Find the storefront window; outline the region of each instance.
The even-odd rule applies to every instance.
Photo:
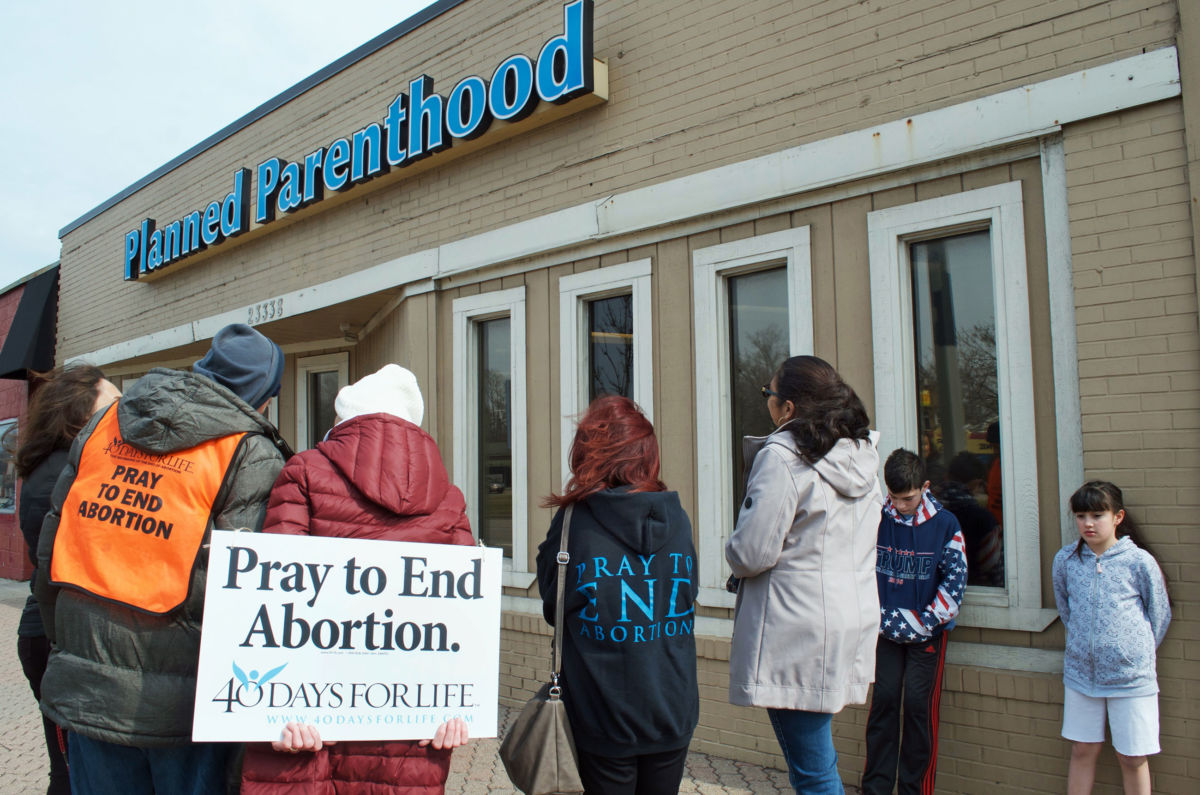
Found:
[[[322,441],[335,422],[335,401],[338,390],[348,384],[348,353],[342,352],[298,358],[296,364],[296,383],[295,449],[299,451],[312,448]],[[270,420],[277,415],[275,407],[279,400],[272,400],[267,416]]]
[[[736,239],[692,251],[695,369],[697,496],[695,523],[698,531],[702,604],[717,607],[734,607],[735,596],[724,589],[729,569],[724,557],[724,545],[735,527],[746,476],[741,442],[745,435],[762,436],[771,432],[772,424],[760,390],[785,358],[813,352],[811,242],[807,226]]]
[[[728,277],[730,377],[731,399],[732,504],[734,520],[743,495],[746,474],[742,445],[743,436],[761,436],[771,432],[771,422],[760,391],[761,386],[769,382],[782,361],[788,357],[788,318],[786,269],[781,267]]]
[[[634,400],[653,423],[653,346],[651,280],[652,262],[647,258],[561,276],[558,280],[560,339],[560,478],[564,488],[570,477],[570,446],[575,434],[576,424],[592,400],[603,395],[620,395]]]
[[[589,401],[603,395],[617,395],[633,398],[634,366],[634,356],[633,299],[631,294],[588,301],[588,373]]]
[[[333,426],[335,419],[334,403],[339,387],[338,373],[334,371],[311,372],[308,377],[308,437],[312,446],[318,443]]]
[[[512,454],[512,370],[510,358],[511,321],[508,317],[478,322],[478,436],[478,534],[486,545],[503,548],[506,556],[512,556],[513,477]]]
[[[16,492],[16,478],[15,467],[12,454],[16,447],[18,428],[16,419],[0,421],[0,513],[11,513],[15,512]]]
[[[520,286],[456,298],[453,302],[453,399],[452,465],[454,481],[466,497],[468,518],[477,538],[487,545],[504,550],[503,585],[527,589],[535,579],[529,555],[527,433],[525,288]]]
[[[868,214],[875,413],[882,457],[901,446],[917,453],[927,462],[933,494],[960,519],[966,545],[969,585],[958,620],[964,626],[1041,631],[1058,616],[1043,596],[1043,529],[1058,535],[1057,523],[1039,518],[1039,459],[1029,307],[1030,288],[1023,223],[1023,182],[1011,182],[876,210]]]
[[[990,230],[981,231],[910,243],[919,450],[935,495],[957,518],[965,534],[970,585],[1001,587],[1005,584],[999,449],[999,412],[996,333]]]

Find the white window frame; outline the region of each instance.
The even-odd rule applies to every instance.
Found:
[[[697,487],[696,525],[699,529],[700,603],[710,607],[734,607],[736,597],[723,588],[729,572],[724,555],[724,543],[733,530],[731,423],[729,412],[732,394],[729,360],[729,314],[727,278],[756,271],[783,260],[786,268],[789,327],[789,356],[813,353],[811,245],[809,227],[804,226],[699,249],[692,253],[694,302]]]
[[[882,457],[897,447],[918,450],[918,433],[911,274],[909,243],[987,229],[990,233],[997,348],[999,408],[1001,427],[1005,569],[1006,585],[1002,588],[968,587],[958,622],[966,626],[1041,631],[1052,622],[1057,612],[1042,607],[1040,531],[1038,505],[1037,450],[1034,435],[1035,421],[1027,272],[1021,182],[1011,182],[868,213],[868,225],[876,413]]]
[[[564,276],[559,278],[560,326],[561,473],[564,486],[570,476],[569,451],[578,417],[588,406],[588,336],[586,303],[597,299],[628,294],[632,296],[634,354],[633,371],[633,398],[648,418],[653,423],[653,339],[652,335],[651,260],[647,258],[622,264]]]
[[[453,326],[453,475],[455,483],[467,498],[467,511],[473,532],[478,540],[478,383],[478,322],[506,317],[510,318],[510,359],[512,374],[511,408],[512,458],[512,558],[504,558],[502,581],[503,586],[527,588],[535,581],[536,574],[528,569],[528,517],[527,413],[525,287],[514,288],[455,299],[452,304]]]
[[[344,351],[334,353],[298,358],[297,362],[295,383],[296,387],[296,421],[295,451],[299,452],[315,446],[320,440],[308,439],[308,376],[313,373],[326,372],[338,372],[338,389],[348,384],[348,353]],[[270,409],[266,418],[270,420],[272,411]],[[277,407],[274,411],[277,418]]]

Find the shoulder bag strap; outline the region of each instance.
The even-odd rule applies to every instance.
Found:
[[[560,549],[556,558],[558,569],[556,594],[555,627],[552,649],[552,688],[558,690],[558,679],[561,669],[561,659],[560,652],[562,640],[565,586],[565,580],[567,576],[567,566],[569,562],[568,544],[569,530],[574,506],[573,502],[565,508],[561,536]]]

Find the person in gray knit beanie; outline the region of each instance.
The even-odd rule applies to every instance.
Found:
[[[284,354],[278,345],[247,324],[235,323],[222,328],[214,335],[209,352],[193,365],[193,373],[206,377],[227,388],[252,407],[259,408],[269,399],[279,394],[284,364]]]
[[[157,366],[128,386],[121,400],[99,415],[80,432],[45,517],[38,547],[38,572],[58,572],[54,580],[38,575],[34,587],[49,641],[55,645],[42,680],[42,711],[68,733],[71,787],[78,792],[224,792],[235,747],[231,743],[192,742],[192,733],[209,545],[212,529],[261,530],[272,488],[291,451],[263,411],[280,388],[285,356],[276,344],[248,325],[233,324],[219,330],[191,373]],[[133,491],[111,485],[100,498],[93,496],[95,479],[115,484],[122,474]],[[136,491],[150,506],[139,512],[127,499]]]

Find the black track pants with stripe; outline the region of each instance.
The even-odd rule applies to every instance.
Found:
[[[863,795],[890,795],[898,779],[898,795],[933,795],[936,770],[938,729],[941,692],[948,633],[944,632],[925,642],[901,645],[880,637],[877,644],[875,683],[866,732],[867,753],[862,783]],[[903,709],[903,732],[901,736],[901,713]]]

